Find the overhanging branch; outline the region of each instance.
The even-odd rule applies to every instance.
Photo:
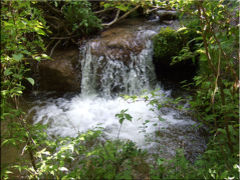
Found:
[[[120,20],[124,19],[125,18],[131,13],[133,12],[141,6],[139,5],[135,7],[121,16],[122,17],[118,18],[120,13],[120,9],[118,9],[118,10],[114,19],[114,20],[109,23],[103,23],[102,26],[108,27],[112,25]]]
[[[93,12],[95,14],[100,14],[110,10],[113,10],[115,8],[109,8],[105,9]]]
[[[106,27],[110,26],[118,21],[118,18],[120,13],[120,9],[118,9],[118,10],[114,19],[114,20],[109,23],[103,23],[102,26],[108,26]]]

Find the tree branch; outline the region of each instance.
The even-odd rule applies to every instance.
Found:
[[[115,9],[113,8],[106,8],[108,9],[104,9],[97,11],[93,12],[94,14],[98,14],[111,10]]]
[[[120,13],[120,9],[118,9],[117,13],[114,19],[114,20],[109,23],[105,23],[101,25],[104,26],[108,27],[112,25],[120,20],[125,18],[126,17],[131,13],[140,7],[140,5],[139,5],[135,7],[134,8],[127,12],[119,18],[118,18]]]
[[[51,57],[54,51],[57,46],[61,41],[61,39],[59,39],[56,43],[51,50],[49,57],[50,56]]]
[[[155,8],[148,10],[147,8],[146,13],[148,14],[161,8],[162,7],[155,7]]]
[[[113,24],[118,21],[118,18],[120,13],[120,9],[118,9],[118,10],[114,19],[114,20],[109,23],[103,23],[102,26],[107,26],[107,27],[112,25]]]
[[[61,16],[62,16],[62,12],[59,10],[55,8],[48,3],[46,3],[47,6],[56,13]]]
[[[57,21],[60,21],[61,23],[62,20],[54,16],[48,15],[43,15],[48,19],[53,19]]]
[[[129,11],[127,12],[118,19],[118,21],[126,17],[131,13],[133,12],[141,6],[139,5]]]

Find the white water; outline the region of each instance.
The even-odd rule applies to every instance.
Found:
[[[147,133],[152,133],[156,130],[157,124],[155,124],[161,122],[157,119],[159,114],[149,109],[154,108],[142,99],[132,103],[115,94],[139,94],[143,89],[150,90],[155,78],[155,75],[152,60],[152,43],[150,39],[155,32],[150,30],[144,31],[139,30],[137,38],[145,42],[145,47],[140,53],[136,55],[132,51],[130,57],[129,64],[127,65],[120,61],[115,60],[114,57],[103,56],[97,57],[91,54],[92,47],[94,47],[93,42],[89,42],[81,49],[84,58],[81,60],[82,74],[82,93],[69,100],[63,98],[51,99],[43,102],[39,100],[38,105],[34,106],[30,111],[35,111],[36,113],[33,119],[35,123],[49,124],[48,133],[51,134],[65,136],[76,136],[79,132],[83,132],[89,129],[99,126],[103,127],[108,138],[116,138],[120,125],[115,115],[124,109],[128,109],[127,113],[133,117],[132,122],[125,120],[121,129],[120,138],[133,140],[135,142],[140,145],[144,145],[144,135]],[[143,129],[143,124],[146,120],[149,121],[148,126]],[[98,74],[98,69],[101,69],[102,74]],[[104,57],[107,60],[103,66]],[[146,130],[146,133],[141,132]]]
[[[119,112],[124,109],[128,109],[127,113],[133,116],[132,122],[128,121],[124,121],[120,135],[120,138],[128,139],[132,140],[136,142],[140,145],[144,145],[144,133],[140,132],[142,130],[141,127],[145,120],[149,120],[153,123],[149,123],[149,127],[145,129],[148,133],[152,132],[156,128],[151,124],[156,123],[161,123],[158,119],[157,114],[149,110],[151,106],[147,105],[147,103],[143,101],[138,101],[131,103],[119,97],[118,98],[110,99],[100,98],[102,97],[91,96],[85,97],[77,96],[69,100],[63,99],[51,100],[44,106],[36,106],[31,110],[36,110],[36,115],[34,121],[36,123],[40,122],[44,124],[50,123],[50,126],[47,131],[51,134],[63,136],[76,136],[78,132],[83,132],[87,130],[95,127],[100,126],[104,128],[107,135],[111,138],[116,138],[119,128],[119,124],[118,119],[114,116]]]
[[[145,48],[138,54],[131,53],[130,59],[127,65],[120,61],[117,61],[114,57],[104,56],[97,57],[92,55],[91,51],[94,46],[90,40],[81,50],[83,59],[81,59],[82,75],[82,93],[70,99],[61,98],[55,99],[50,99],[36,102],[36,105],[28,113],[35,112],[33,119],[34,123],[49,124],[48,133],[50,134],[64,136],[77,136],[78,132],[83,132],[89,129],[97,127],[104,127],[104,132],[108,138],[117,138],[118,131],[120,127],[118,120],[115,115],[124,109],[128,109],[127,113],[133,117],[132,122],[125,120],[121,129],[120,138],[125,139],[129,139],[137,143],[137,145],[143,148],[150,148],[159,145],[163,145],[167,147],[167,153],[174,154],[176,148],[180,147],[177,143],[182,142],[184,138],[187,142],[188,140],[201,141],[197,145],[191,142],[190,146],[195,146],[199,149],[203,141],[196,133],[192,131],[187,134],[184,130],[197,123],[186,117],[179,119],[179,112],[169,109],[167,113],[162,113],[142,99],[132,102],[127,101],[120,97],[119,94],[128,94],[130,95],[139,94],[145,89],[149,91],[155,88],[155,79],[154,68],[152,62],[152,43],[150,39],[155,32],[151,30],[139,30],[136,37],[145,43]],[[155,132],[165,128],[165,133],[170,135],[156,141]],[[170,96],[171,92],[160,89],[158,93],[163,95],[157,100],[163,101],[165,96]],[[172,131],[169,133],[167,129],[181,126],[181,134]],[[159,117],[165,120],[160,122]],[[178,141],[175,144],[170,142]]]
[[[84,58],[81,60],[82,72],[82,80],[81,84],[82,94],[85,96],[95,94],[100,94],[105,97],[112,96],[116,91],[125,94],[136,94],[145,89],[149,90],[151,85],[155,79],[155,75],[154,68],[152,61],[153,52],[152,43],[150,39],[156,32],[150,30],[138,31],[136,39],[145,43],[145,47],[137,56],[134,52],[130,52],[130,58],[126,66],[122,61],[116,60],[117,58],[112,55],[94,56],[91,52],[92,48],[95,46],[95,42],[89,42],[81,49]]]

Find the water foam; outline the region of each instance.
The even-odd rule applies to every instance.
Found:
[[[121,129],[120,136],[121,139],[128,139],[137,143],[137,145],[143,148],[148,148],[160,145],[164,145],[167,149],[165,153],[173,153],[180,146],[176,145],[180,142],[193,140],[189,146],[199,147],[203,144],[203,139],[194,131],[185,131],[197,123],[187,117],[179,117],[179,112],[169,108],[167,113],[162,113],[153,106],[149,105],[149,101],[144,101],[144,99],[139,99],[134,102],[130,102],[123,99],[119,94],[127,94],[131,95],[138,94],[144,89],[150,90],[154,89],[155,80],[154,67],[152,61],[152,54],[153,52],[151,38],[156,32],[149,30],[139,30],[137,33],[137,38],[144,42],[145,46],[137,55],[135,52],[130,53],[130,60],[127,65],[111,56],[94,56],[90,51],[96,46],[89,41],[81,50],[83,58],[80,60],[82,72],[82,93],[70,99],[63,98],[51,99],[35,102],[36,104],[28,113],[36,112],[33,118],[34,123],[48,124],[49,126],[47,130],[49,134],[63,136],[70,136],[75,137],[80,132],[84,132],[92,128],[99,127],[103,127],[105,135],[109,138],[116,139],[120,127],[120,123],[115,115],[122,110],[127,109],[127,113],[133,117],[132,122],[125,120]],[[164,91],[161,87],[158,93],[162,94],[161,98],[157,97],[159,102],[163,102],[165,97],[170,95],[171,91]],[[160,138],[155,136],[155,133],[161,131],[167,135]],[[181,131],[179,135],[178,131]]]

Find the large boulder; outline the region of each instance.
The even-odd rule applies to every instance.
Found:
[[[41,61],[38,65],[39,81],[39,89],[41,90],[54,91],[79,91],[80,89],[80,74],[80,68],[78,67],[78,63],[79,53],[78,49],[72,49],[68,50],[56,50],[54,54],[53,55],[53,60],[45,60]]]
[[[134,21],[128,20],[129,21],[125,21],[124,25],[118,25],[117,27],[113,27],[101,33],[101,34],[98,38],[92,39],[90,43],[91,47],[91,52],[93,56],[101,56],[108,57],[111,59],[122,61],[126,64],[128,64],[128,60],[130,60],[130,57],[131,53],[138,54],[139,54],[144,47],[144,42],[140,39],[137,38],[137,27],[143,22]],[[130,28],[131,25],[136,28],[136,29],[132,28]]]
[[[151,39],[156,33],[159,28],[159,23],[147,22],[142,19],[132,18],[134,19],[127,19],[122,21],[101,33],[99,36],[88,41],[82,49],[82,83],[82,93],[88,93],[103,92],[103,94],[108,95],[121,92],[132,93],[136,92],[142,88],[149,86],[155,79],[154,68],[152,62],[152,46]]]

